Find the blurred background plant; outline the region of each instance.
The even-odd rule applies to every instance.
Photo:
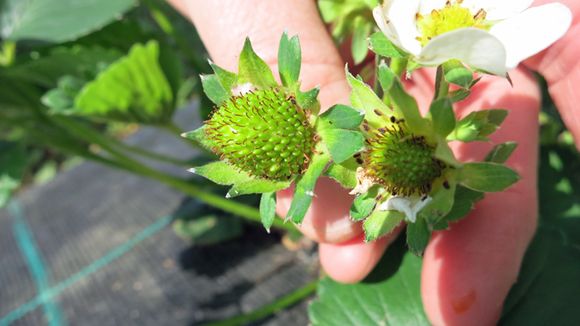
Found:
[[[224,199],[225,189],[210,185],[199,178],[185,179],[158,169],[152,162],[168,164],[183,170],[209,158],[210,154],[201,150],[192,150],[196,155],[187,161],[125,143],[123,139],[145,125],[179,137],[182,131],[175,123],[176,110],[193,101],[197,102],[200,121],[206,118],[212,108],[211,102],[204,96],[199,75],[211,72],[203,46],[193,26],[162,0],[111,0],[89,1],[67,0],[0,0],[0,208],[22,189],[50,180],[60,171],[87,159],[161,182],[209,205],[186,207],[173,226],[177,234],[197,244],[210,244],[234,238],[242,233],[241,219],[231,219],[233,215],[255,222],[260,221],[256,198]],[[503,324],[516,324],[525,320],[537,324],[556,314],[561,321],[579,320],[572,304],[566,310],[558,302],[577,302],[572,297],[579,292],[578,283],[566,283],[580,274],[580,260],[578,255],[580,210],[578,202],[580,187],[580,158],[551,101],[545,92],[541,122],[541,218],[540,229],[526,257],[520,279],[512,291],[504,309]],[[394,324],[416,323],[427,324],[420,300],[419,282],[421,263],[419,259],[405,252],[403,242],[399,241],[393,247],[368,281],[354,285],[341,285],[327,278],[318,283],[319,298],[311,304],[309,314],[313,324],[339,325],[347,318],[357,324],[382,321],[372,318],[390,315]],[[355,63],[375,64],[368,52],[368,38],[375,30],[371,12],[378,0],[319,0],[320,10],[338,44],[348,44]],[[267,316],[304,298],[315,290],[316,284],[308,285],[253,313],[235,317],[224,324],[241,324]],[[277,219],[273,227],[289,232],[291,238],[297,237],[294,227]],[[350,308],[346,310],[335,304],[337,298]]]

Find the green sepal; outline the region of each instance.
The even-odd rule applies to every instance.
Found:
[[[386,63],[382,62],[379,65],[377,75],[379,82],[384,93],[387,94],[391,91],[390,90],[394,83],[397,78],[395,74]]]
[[[268,65],[254,52],[249,38],[246,38],[243,49],[240,55],[238,67],[239,67],[238,76],[238,84],[250,83],[255,86],[261,88],[267,88],[276,87],[277,85],[272,72]]]
[[[292,220],[294,223],[299,224],[303,221],[305,215],[312,202],[314,195],[314,190],[317,180],[322,174],[330,161],[330,154],[323,152],[319,152],[313,156],[309,166],[303,175],[298,178],[296,183],[294,195],[291,205],[286,217],[286,220]]]
[[[457,185],[454,174],[448,174],[446,178],[437,180],[433,186],[431,202],[418,213],[418,219],[423,219],[428,222],[429,225],[435,225],[447,216],[453,207],[455,198],[455,193]]]
[[[444,138],[448,136],[455,128],[456,122],[455,115],[453,110],[452,101],[448,98],[442,98],[431,103],[430,109],[428,117],[431,119],[433,127],[435,133]]]
[[[332,158],[335,163],[341,163],[350,158],[356,153],[360,151],[364,148],[364,136],[357,129],[363,119],[363,115],[358,111],[350,107],[342,105],[336,105],[321,115],[317,124],[317,129]]]
[[[290,187],[291,181],[274,181],[263,179],[255,178],[231,165],[223,161],[216,161],[203,166],[190,169],[191,172],[206,178],[219,185],[233,185],[233,186],[225,197],[230,198],[241,195],[247,194],[273,192]]]
[[[345,66],[345,70],[348,82],[352,90],[350,98],[353,107],[364,110],[365,118],[373,128],[380,128],[386,123],[376,112],[376,110],[388,117],[392,116],[394,114],[375,93],[372,89],[361,80],[354,77]]]
[[[377,239],[390,233],[398,227],[404,219],[404,214],[397,211],[386,210],[386,211],[375,210],[363,223],[363,228],[365,235],[365,242],[369,242],[377,240]]]
[[[289,38],[286,32],[284,32],[280,41],[278,53],[278,65],[280,78],[284,86],[294,90],[298,82],[301,66],[301,52],[299,40],[297,36]]]
[[[475,204],[476,203],[484,198],[484,194],[481,192],[472,190],[464,187],[460,185],[458,185],[455,190],[453,206],[446,216],[433,226],[433,230],[444,230],[448,228],[450,223],[461,219],[471,212]]]
[[[268,233],[270,233],[270,229],[274,222],[276,215],[276,192],[270,192],[268,193],[263,193],[261,197],[259,209],[260,213],[261,221]]]
[[[488,154],[485,159],[485,161],[490,162],[497,163],[501,164],[506,162],[517,147],[519,145],[515,142],[508,142],[496,145]]]
[[[391,58],[403,58],[407,56],[407,54],[394,45],[382,32],[376,32],[369,37],[370,49],[375,53],[381,56]]]
[[[418,218],[416,222],[407,224],[407,244],[410,251],[414,254],[418,256],[422,256],[426,247],[427,247],[431,235],[431,231],[428,226],[426,221],[422,218]]]
[[[459,173],[459,180],[460,184],[472,190],[484,192],[500,192],[506,189],[518,181],[520,177],[515,171],[503,165],[489,162],[477,162],[475,163],[468,163],[464,164]]]
[[[364,112],[359,111],[351,107],[344,105],[339,104],[332,107],[321,115],[318,123],[321,127],[326,129],[331,128],[357,130],[364,118]]]
[[[257,178],[253,178],[245,182],[235,183],[226,195],[226,198],[231,198],[243,195],[273,192],[279,191],[287,188],[291,186],[291,181],[275,181],[264,179]]]
[[[341,164],[332,163],[325,172],[324,175],[331,178],[340,184],[343,188],[347,189],[351,189],[355,188],[357,183],[356,174],[357,162],[351,159],[346,161]]]
[[[203,91],[206,95],[215,105],[219,106],[226,101],[231,97],[231,91],[224,88],[220,81],[219,77],[214,74],[212,75],[201,75],[200,77],[202,84]]]
[[[507,110],[495,109],[493,110],[486,110],[473,112],[458,122],[454,130],[447,138],[449,141],[456,140],[465,142],[480,141],[488,141],[487,137],[495,132],[503,122],[507,116],[508,112]]]
[[[227,91],[229,96],[231,96],[231,91],[237,84],[238,76],[234,73],[229,71],[222,68],[210,61],[208,61],[214,73],[222,87]]]
[[[436,158],[453,167],[460,167],[461,163],[456,159],[449,145],[445,140],[446,139],[438,138],[437,143],[434,154],[435,158]]]
[[[320,110],[320,106],[319,102],[317,98],[320,91],[321,90],[317,87],[305,92],[300,91],[296,91],[296,99],[298,104],[302,109],[309,110],[312,114],[317,115]]]
[[[210,151],[212,151],[215,146],[206,136],[205,131],[205,125],[195,130],[187,132],[184,132],[181,136],[187,139],[194,141],[200,145],[204,148]]]
[[[473,77],[473,72],[465,66],[458,60],[450,60],[442,65],[443,69],[444,77],[447,82],[458,86],[462,88],[467,89],[471,88],[474,80]]]
[[[431,133],[431,127],[427,120],[421,116],[416,100],[404,90],[404,88],[400,80],[396,78],[388,94],[395,108],[396,115],[404,118],[405,122],[410,129],[412,133],[420,135],[429,136]]]
[[[378,194],[379,186],[374,186],[365,193],[358,196],[354,199],[350,209],[350,216],[351,220],[357,222],[362,220],[368,217],[372,213],[375,208],[377,204],[376,198]]]

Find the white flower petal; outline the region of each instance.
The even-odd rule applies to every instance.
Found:
[[[506,51],[503,45],[497,38],[486,31],[474,28],[465,28],[446,33],[432,39],[423,49],[417,60],[419,63],[432,66],[441,64],[451,59],[457,59],[474,68],[480,69],[490,73],[502,76],[506,75]]]
[[[381,31],[391,42],[400,47],[402,47],[400,43],[397,35],[392,28],[391,24],[388,20],[386,15],[390,7],[390,3],[386,2],[383,6],[378,6],[373,9],[373,16],[377,25]]]
[[[413,218],[412,202],[409,198],[405,197],[391,197],[378,208],[383,211],[388,210],[395,210],[405,214],[406,218],[412,222],[416,221]],[[416,219],[416,214],[415,217]]]
[[[425,15],[430,14],[433,10],[440,9],[444,8],[448,0],[423,0],[422,2],[421,0],[419,12],[423,15]]]
[[[402,49],[414,55],[418,55],[421,50],[421,45],[417,38],[419,34],[416,23],[416,14],[418,13],[420,0],[388,0],[384,3],[383,13],[386,18],[386,22],[390,25]]]
[[[487,20],[499,20],[508,18],[518,14],[529,8],[532,4],[534,0],[463,0],[462,6],[468,8],[475,13],[481,9],[485,10],[487,14]]]
[[[490,32],[502,42],[507,52],[506,66],[511,69],[515,67],[522,61],[540,52],[552,44],[564,35],[570,26],[572,21],[572,13],[567,7],[559,3],[553,3],[542,6],[531,8],[516,16],[498,23],[491,28]]]

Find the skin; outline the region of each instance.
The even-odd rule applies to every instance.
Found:
[[[505,79],[487,77],[479,84],[471,98],[457,106],[456,112],[459,118],[474,110],[490,108],[508,108],[510,113],[501,130],[492,137],[493,143],[516,141],[520,145],[507,164],[519,172],[523,179],[504,193],[488,195],[467,218],[453,225],[450,230],[434,234],[425,252],[422,276],[422,297],[428,317],[436,325],[493,325],[500,315],[503,302],[510,288],[516,280],[523,256],[536,228],[537,218],[537,198],[538,114],[540,102],[540,91],[529,70],[536,70],[545,76],[549,84],[550,93],[555,101],[566,124],[580,145],[580,109],[574,104],[580,99],[574,85],[580,85],[580,65],[577,59],[580,52],[580,3],[576,0],[560,0],[573,10],[575,17],[573,26],[565,37],[539,55],[535,56],[510,73],[514,86],[510,86]],[[237,58],[246,36],[250,37],[256,51],[276,71],[278,40],[283,31],[300,37],[303,53],[303,62],[301,76],[303,89],[321,85],[320,101],[324,109],[338,103],[348,104],[349,88],[345,81],[344,70],[345,60],[336,48],[318,14],[315,1],[235,0],[206,1],[200,0],[168,0],[194,22],[214,62],[227,69],[236,71]],[[351,199],[341,187],[329,180],[321,180],[315,190],[315,200],[301,228],[305,235],[319,242],[321,264],[329,276],[341,282],[351,283],[360,281],[370,272],[400,230],[374,243],[363,243],[361,225],[350,222],[348,214]],[[424,70],[414,74],[407,87],[417,98],[422,108],[427,108],[432,95],[433,71]],[[456,145],[453,150],[461,160],[481,160],[493,145],[486,143]],[[278,193],[278,213],[284,217],[291,200],[291,189]],[[540,0],[533,5],[545,4],[552,1]]]

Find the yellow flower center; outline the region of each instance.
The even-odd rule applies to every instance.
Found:
[[[418,15],[417,20],[417,24],[420,34],[418,39],[423,47],[433,38],[448,32],[462,28],[472,27],[487,30],[491,27],[486,21],[486,13],[482,8],[474,16],[469,9],[461,6],[462,0],[457,0],[453,2],[448,0],[444,8],[437,10],[433,10],[429,15],[425,16]]]

